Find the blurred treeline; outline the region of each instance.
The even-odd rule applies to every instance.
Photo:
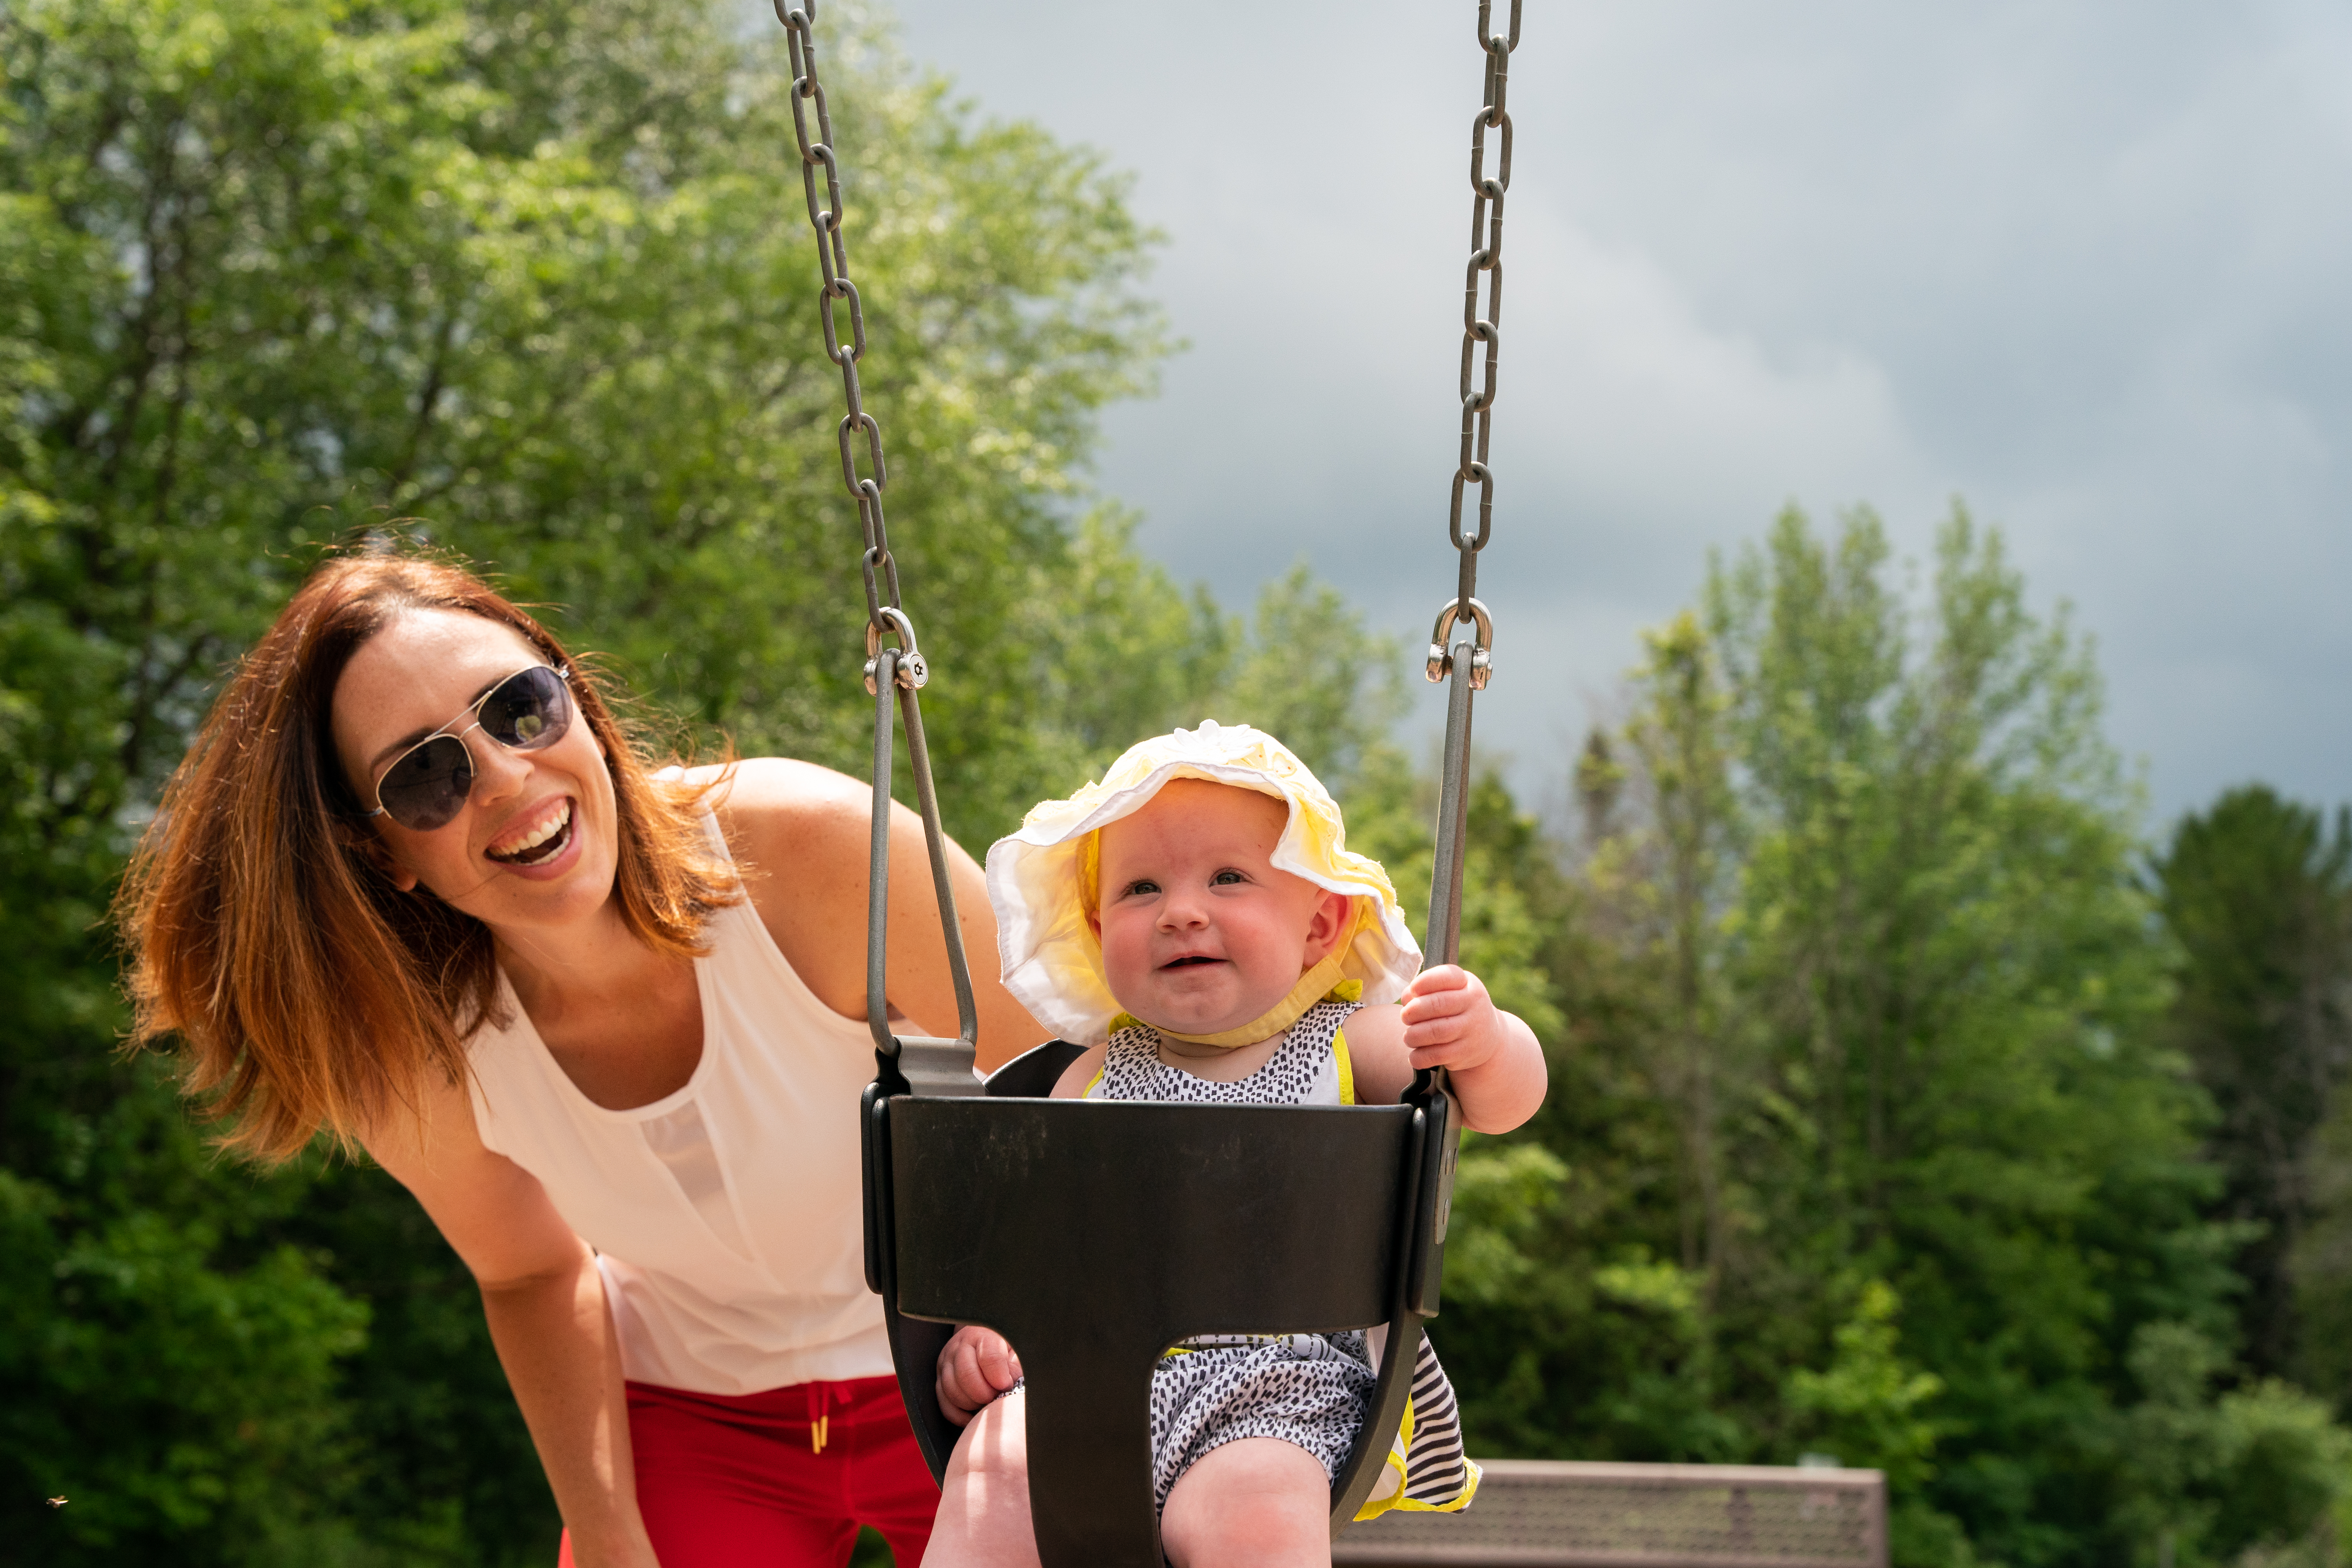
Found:
[[[155,1060],[125,1059],[107,902],[125,851],[224,670],[329,543],[403,539],[483,563],[632,681],[659,741],[861,764],[861,604],[776,38],[760,18],[678,0],[551,8],[490,0],[0,0],[0,1562],[505,1565],[550,1561],[554,1517],[461,1268],[380,1173],[324,1153],[267,1173],[215,1158]],[[1536,1126],[1467,1154],[1441,1339],[1486,1454],[1878,1465],[1895,1480],[1900,1561],[2019,1564],[2333,1563],[2352,1477],[2352,1355],[2328,1330],[2352,1305],[2352,1103],[2341,1095],[2352,945],[2352,828],[2253,787],[2146,842],[2134,787],[2103,739],[2090,650],[2063,619],[2036,616],[1995,535],[1955,512],[1923,588],[1909,584],[1866,513],[1823,532],[1795,515],[1708,576],[1693,611],[1653,636],[1616,718],[1596,728],[1549,828],[1490,776],[1479,786],[1466,956],[1553,1049],[1554,1094]],[[1111,174],[1033,129],[982,123],[896,60],[884,28],[829,5],[823,20],[855,270],[870,309],[866,393],[888,427],[896,540],[935,679],[925,704],[954,832],[977,847],[1140,734],[1208,715],[1281,731],[1346,794],[1356,835],[1411,889],[1426,884],[1429,784],[1392,740],[1405,667],[1339,597],[1295,570],[1244,621],[1142,559],[1081,480],[1099,405],[1150,387],[1164,326],[1139,287],[1150,247]]]
[[[1450,1260],[1446,1346],[1475,1429],[1492,1451],[1566,1457],[1793,1462],[1811,1453],[1888,1472],[1897,1562],[2038,1563],[2337,1563],[2352,1479],[2352,1378],[2338,1331],[2352,1276],[2352,1098],[2337,1092],[2352,1037],[2352,828],[2258,786],[2231,792],[2152,847],[2136,837],[2137,795],[2099,731],[2099,684],[2086,642],[2059,616],[2036,616],[1995,534],[1954,509],[1922,584],[1908,586],[1866,511],[1825,536],[1791,512],[1761,542],[1711,568],[1696,607],[1651,636],[1619,721],[1594,730],[1575,769],[1571,841],[1539,847],[1498,791],[1490,798],[1488,871],[1526,910],[1510,922],[1563,1029],[1538,1134],[1481,1146],[1461,1200],[1479,1224]]]

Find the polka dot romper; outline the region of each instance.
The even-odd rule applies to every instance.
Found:
[[[1162,1508],[1176,1479],[1209,1451],[1244,1437],[1274,1436],[1307,1451],[1334,1479],[1369,1412],[1377,1377],[1364,1331],[1337,1333],[1207,1337],[1186,1342],[1164,1355],[1154,1373],[1151,1394],[1154,1495]],[[1309,1009],[1260,1069],[1234,1082],[1212,1082],[1161,1061],[1160,1036],[1150,1026],[1124,1015],[1115,1023],[1102,1071],[1086,1090],[1088,1099],[1211,1104],[1353,1104],[1355,1097],[1342,1026],[1358,1005],[1328,1000]],[[1380,1486],[1367,1513],[1392,1508],[1447,1511],[1465,1506],[1475,1488],[1476,1471],[1464,1455],[1454,1394],[1425,1337],[1414,1372],[1409,1441],[1402,1446],[1403,1487]]]

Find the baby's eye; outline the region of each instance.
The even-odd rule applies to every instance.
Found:
[[[1157,883],[1149,879],[1139,879],[1127,885],[1121,896],[1148,896],[1156,895],[1160,889]]]
[[[1233,886],[1244,884],[1247,879],[1240,871],[1231,868],[1224,868],[1214,874],[1212,879],[1212,886]]]

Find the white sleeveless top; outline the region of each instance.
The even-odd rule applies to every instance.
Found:
[[[498,984],[509,1026],[484,1026],[470,1040],[475,1116],[482,1142],[538,1177],[565,1221],[596,1250],[627,1379],[700,1393],[740,1395],[799,1383],[887,1375],[893,1371],[879,1300],[864,1283],[858,1102],[875,1069],[866,1026],[827,1008],[792,969],[749,900],[715,913],[705,931],[711,951],[694,962],[705,1027],[701,1058],[685,1087],[648,1105],[614,1111],[587,1100],[551,1058],[501,973]]]

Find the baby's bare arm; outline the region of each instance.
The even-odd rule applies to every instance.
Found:
[[[1416,1068],[1446,1067],[1466,1126],[1480,1132],[1506,1132],[1524,1123],[1541,1105],[1549,1079],[1541,1047],[1525,1022],[1496,1006],[1477,976],[1457,966],[1445,965],[1423,972],[1408,990],[1401,1006],[1365,1007],[1349,1018],[1346,1032],[1362,1104],[1392,1103],[1408,1087]]]
[[[1092,1080],[1102,1071],[1108,1047],[1106,1044],[1090,1047],[1070,1064],[1057,1080],[1050,1094],[1052,1098],[1082,1099]]]

